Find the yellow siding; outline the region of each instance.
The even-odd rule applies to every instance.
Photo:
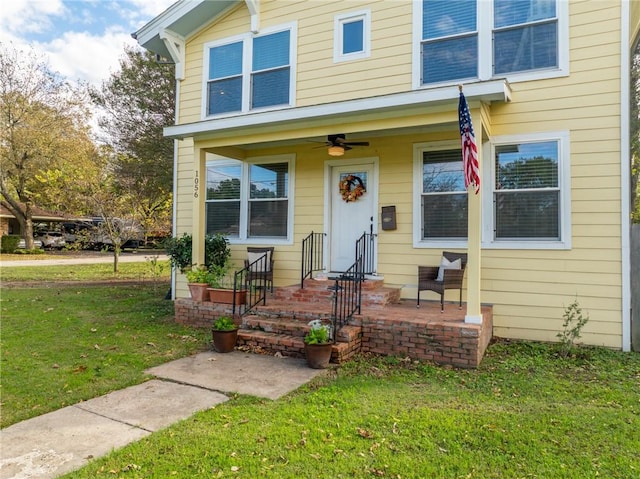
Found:
[[[570,76],[512,84],[512,101],[482,107],[482,117],[492,137],[564,130],[570,131],[571,169],[572,248],[568,250],[526,250],[482,249],[481,302],[494,304],[494,335],[542,340],[556,340],[565,307],[576,298],[591,319],[584,331],[583,341],[619,348],[621,343],[621,274],[620,63],[620,5],[615,2],[570,2]],[[344,100],[366,95],[408,91],[411,87],[411,2],[369,2],[289,2],[281,9],[282,2],[261,1],[261,24],[263,28],[296,20],[298,24],[297,106]],[[416,264],[439,264],[440,249],[414,249],[413,244],[413,144],[457,139],[455,110],[418,117],[397,118],[393,123],[367,118],[341,124],[341,131],[368,131],[441,122],[439,132],[397,134],[371,138],[371,146],[350,153],[348,157],[377,157],[379,161],[379,206],[397,205],[397,230],[378,232],[378,270],[387,284],[402,287],[403,298],[416,298]],[[324,231],[325,151],[305,142],[287,148],[250,150],[249,157],[279,153],[296,154],[294,245],[276,246],[276,286],[298,282],[301,241],[310,231]],[[206,42],[245,32],[249,30],[249,17],[244,4],[229,14],[222,23],[206,28],[189,40],[186,52],[187,78],[181,84],[180,123],[200,121],[203,46]],[[372,10],[372,58],[333,65],[333,18],[336,13],[367,8]],[[193,141],[181,141],[177,200],[179,234],[192,229]],[[233,246],[234,258],[238,261],[246,255],[244,246]],[[301,137],[305,127],[302,123],[290,137]],[[177,295],[187,295],[184,283],[179,282]],[[633,19],[640,16],[637,5],[633,4]],[[475,110],[474,123],[479,120],[479,110]],[[456,298],[454,291],[446,299]]]

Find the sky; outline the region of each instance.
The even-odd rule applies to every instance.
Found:
[[[12,44],[15,49],[27,50],[31,48],[39,54],[44,55],[52,70],[73,82],[82,81],[98,86],[119,69],[119,59],[123,54],[125,45],[134,46],[138,45],[130,35],[178,0],[0,0],[0,43]]]

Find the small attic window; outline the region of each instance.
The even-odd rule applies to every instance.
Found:
[[[370,57],[370,19],[371,15],[370,10],[365,10],[336,16],[334,22],[334,62],[342,62]]]

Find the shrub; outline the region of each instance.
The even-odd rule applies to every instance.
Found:
[[[173,266],[184,272],[188,270],[192,267],[192,235],[185,233],[179,238],[169,238],[165,243],[165,248]],[[228,244],[228,240],[220,233],[215,235],[205,235],[205,266],[210,269],[213,265],[222,267],[227,265],[231,253]]]
[[[3,253],[13,253],[18,247],[21,237],[17,235],[3,235],[0,240],[0,251]]]
[[[584,316],[576,298],[568,307],[566,307],[563,316],[564,320],[563,325],[563,331],[556,336],[560,339],[561,347],[560,354],[566,358],[571,352],[575,345],[575,341],[581,337],[582,328],[585,326],[589,319],[588,314]]]

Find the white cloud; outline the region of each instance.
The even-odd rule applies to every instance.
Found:
[[[27,33],[39,33],[47,30],[52,24],[51,16],[61,16],[65,13],[65,8],[61,0],[9,1],[4,0],[0,11],[0,35],[10,35],[14,37],[19,37]]]
[[[98,86],[112,74],[119,69],[119,60],[124,54],[124,45],[136,46],[136,42],[131,37],[129,33],[117,28],[111,28],[101,35],[93,35],[87,32],[65,32],[62,37],[58,38],[47,44],[40,44],[39,48],[48,55],[52,68],[71,80],[82,80]]]

